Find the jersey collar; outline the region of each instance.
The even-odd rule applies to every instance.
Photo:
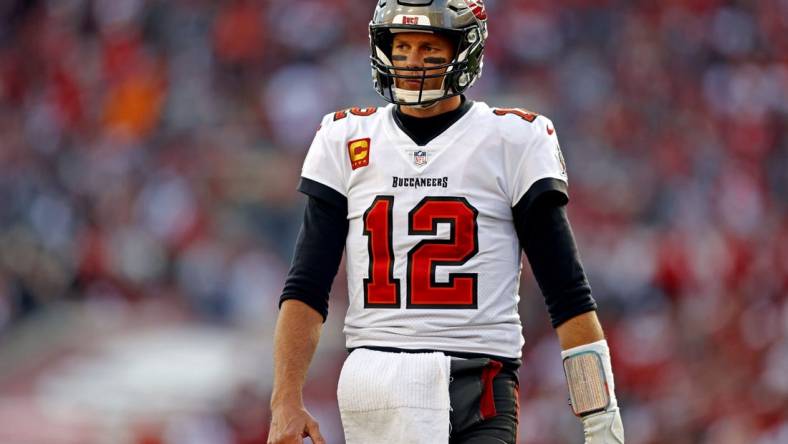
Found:
[[[473,101],[467,100],[463,94],[460,106],[453,110],[433,117],[421,118],[407,115],[402,113],[399,106],[396,107],[393,113],[394,120],[397,126],[418,146],[424,146],[444,132],[448,129],[468,112],[472,107]]]

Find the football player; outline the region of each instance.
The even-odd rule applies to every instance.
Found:
[[[369,27],[374,88],[391,104],[382,108],[353,108],[326,115],[305,158],[299,190],[309,197],[291,268],[281,297],[274,349],[275,370],[269,443],[325,442],[314,418],[303,408],[302,387],[328,311],[328,295],[344,250],[346,254],[349,300],[344,329],[349,355],[341,372],[338,399],[347,443],[516,443],[518,420],[518,377],[523,339],[517,306],[522,251],[527,255],[560,342],[571,407],[582,420],[586,443],[624,443],[623,430],[615,394],[609,350],[595,312],[597,307],[580,261],[566,211],[568,199],[566,170],[553,124],[548,118],[522,109],[494,108],[462,95],[480,77],[487,31],[487,14],[481,0],[379,0]]]

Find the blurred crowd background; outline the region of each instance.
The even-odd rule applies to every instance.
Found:
[[[253,444],[266,442],[271,375],[271,339],[279,297],[305,200],[295,190],[302,161],[321,116],[340,108],[383,104],[371,88],[366,29],[375,0],[0,0],[0,442],[11,444]],[[468,96],[498,106],[520,106],[550,116],[556,124],[569,170],[571,202],[568,210],[613,352],[618,395],[629,444],[775,444],[788,442],[788,37],[788,0],[487,0],[490,35],[482,78]],[[568,408],[558,346],[540,296],[526,265],[521,293],[526,342],[521,377],[521,443],[581,443],[581,427]],[[334,392],[344,353],[341,327],[346,301],[343,270],[335,282],[330,314],[306,390],[307,406],[319,420],[329,443],[343,442]]]

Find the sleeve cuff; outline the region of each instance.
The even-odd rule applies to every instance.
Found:
[[[347,208],[347,198],[339,192],[332,188],[319,182],[309,179],[305,177],[301,177],[297,190],[305,194],[325,201],[340,208]]]
[[[321,315],[325,324],[328,312],[327,302],[325,303],[316,301],[314,298],[310,298],[292,294],[283,294],[280,296],[279,305],[280,310],[283,302],[287,300],[298,300],[302,302],[307,305]]]
[[[585,313],[593,311],[597,311],[597,306],[595,302],[591,301],[590,303],[582,304],[565,311],[561,313],[555,317],[551,317],[551,324],[554,329],[558,327],[567,321],[575,317]]]

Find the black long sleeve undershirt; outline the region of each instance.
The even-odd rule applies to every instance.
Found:
[[[564,322],[578,315],[589,311],[596,310],[597,306],[592,296],[590,287],[580,260],[573,233],[566,212],[567,196],[564,183],[553,179],[542,179],[534,184],[513,209],[514,224],[521,245],[527,257],[534,275],[543,295],[553,327],[557,327]]]
[[[340,264],[348,231],[347,204],[345,197],[330,188],[308,179],[302,179],[298,189],[309,196],[304,213],[302,225],[297,238],[294,255],[280,300],[280,307],[283,300],[294,299],[302,301],[320,313],[325,321],[328,313],[328,301],[330,289]]]
[[[521,245],[527,256],[544,297],[552,323],[554,327],[579,314],[597,309],[591,294],[591,290],[582,267],[565,208],[567,200],[563,183],[552,179],[543,179],[533,185],[513,209],[514,224]],[[299,189],[309,196],[300,233],[297,242],[293,261],[280,302],[289,299],[298,299],[311,306],[325,318],[328,312],[328,302],[329,292],[340,263],[348,231],[347,204],[344,196],[333,190],[309,179],[302,179]]]

